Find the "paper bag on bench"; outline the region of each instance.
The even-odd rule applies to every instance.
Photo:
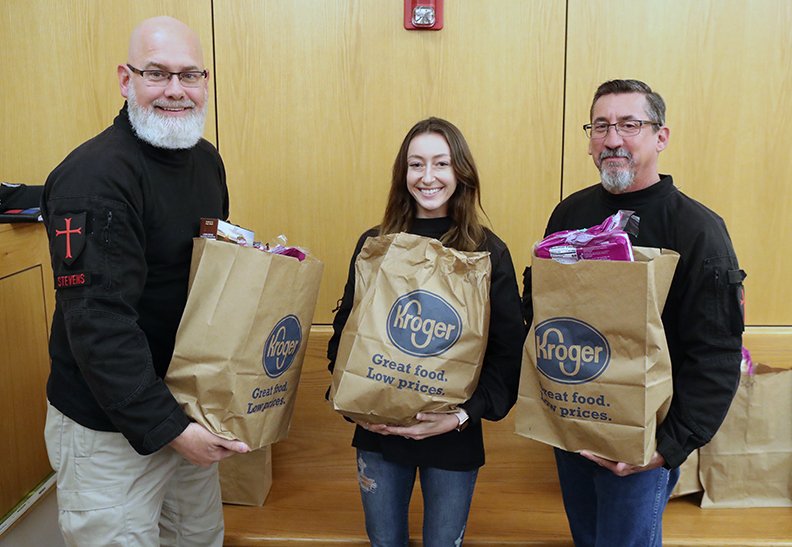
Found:
[[[792,369],[775,368],[759,364],[742,374],[736,395],[720,429],[708,444],[700,448],[700,473],[704,491],[700,507],[792,507],[792,405]]]
[[[645,466],[654,451],[656,426],[667,413],[672,394],[671,364],[661,318],[662,311],[679,256],[673,251],[635,247],[635,262],[594,260],[563,264],[550,259],[532,258],[532,293],[534,320],[525,344],[516,414],[516,433],[570,451],[589,450],[607,459]]]
[[[682,464],[680,467],[680,475],[677,483],[671,493],[670,498],[674,498],[700,492],[704,489],[703,488],[699,476],[699,461],[700,459],[698,450],[694,450]]]
[[[272,484],[272,469],[271,446],[268,445],[260,449],[244,454],[237,454],[223,460],[219,464],[219,472],[222,502],[232,504],[258,506],[263,506]]]
[[[194,240],[189,298],[177,332],[174,353],[166,377],[168,387],[190,417],[220,437],[243,440],[254,450],[286,438],[293,409],[323,269],[322,263],[309,255],[304,261],[226,242],[198,238]]]
[[[415,415],[420,411],[441,412],[451,410],[471,396],[478,382],[488,334],[491,266],[488,252],[467,253],[446,248],[437,240],[403,233],[368,238],[356,260],[356,285],[354,305],[341,337],[333,377],[331,396],[335,410],[347,416],[369,422],[409,425],[415,422]]]

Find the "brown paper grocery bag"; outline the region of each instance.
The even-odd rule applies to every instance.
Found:
[[[673,251],[635,247],[635,262],[595,260],[566,264],[534,257],[532,264],[532,292],[534,320],[525,344],[516,414],[516,433],[570,451],[588,450],[607,459],[638,465],[646,465],[654,451],[656,427],[668,411],[672,394],[671,366],[661,315],[679,255]]]
[[[237,454],[223,460],[219,464],[219,471],[222,502],[230,504],[258,506],[263,506],[272,484],[272,469],[271,446],[268,445],[260,449],[244,454]]]
[[[369,422],[407,425],[415,422],[415,415],[421,411],[441,412],[450,411],[471,396],[478,382],[489,328],[489,295],[491,266],[488,252],[465,253],[444,247],[439,240],[403,233],[368,238],[356,260],[356,287],[353,308],[342,334],[334,370],[331,396],[335,410],[349,417]]]
[[[704,490],[700,507],[709,508],[734,507],[792,507],[792,405],[792,369],[775,368],[760,364],[755,367],[755,374],[743,373],[735,398],[720,429],[708,444],[700,448],[700,475]]]
[[[700,492],[704,489],[699,478],[699,461],[700,459],[698,450],[694,450],[683,463],[680,467],[680,476],[670,496],[672,499],[678,497]]]
[[[323,269],[322,263],[310,255],[303,261],[221,241],[197,238],[194,242],[190,290],[186,307],[178,329],[173,357],[166,376],[167,385],[188,416],[223,438],[243,440],[254,450],[276,442],[287,436]]]

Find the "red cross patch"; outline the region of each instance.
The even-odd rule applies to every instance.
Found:
[[[51,224],[53,247],[53,253],[67,265],[71,265],[79,256],[85,247],[86,217],[86,212],[80,213],[68,213],[57,216],[53,216]]]

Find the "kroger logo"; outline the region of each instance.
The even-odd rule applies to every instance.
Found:
[[[302,338],[302,331],[298,318],[293,315],[287,315],[276,324],[266,340],[262,361],[265,372],[270,378],[276,378],[283,374],[291,365],[299,349]]]
[[[439,355],[449,349],[460,337],[462,328],[461,319],[455,309],[442,298],[426,290],[415,290],[398,298],[394,303],[388,316],[387,333],[390,340],[394,345],[407,354],[420,357]]]
[[[537,357],[537,367],[542,374],[557,382],[568,384],[578,384],[590,381],[601,375],[608,366],[610,358],[610,349],[607,340],[593,327],[577,319],[561,317],[547,320],[539,324],[535,330]]]

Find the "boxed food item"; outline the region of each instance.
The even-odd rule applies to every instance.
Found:
[[[200,237],[236,243],[243,246],[253,246],[254,242],[254,232],[220,219],[212,218],[201,218],[200,230],[199,233]]]

